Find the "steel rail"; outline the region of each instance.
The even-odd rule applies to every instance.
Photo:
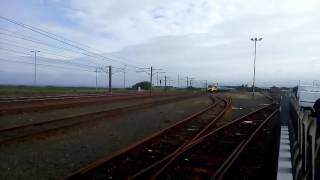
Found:
[[[94,94],[76,94],[72,95],[68,94],[62,95],[57,95],[39,96],[32,96],[14,97],[6,97],[0,98],[0,103],[6,103],[25,102],[36,101],[55,100],[61,100],[72,99],[85,98],[104,97],[126,96],[134,95],[138,95],[139,93],[116,93],[110,94],[100,93],[96,93]],[[140,93],[142,95],[147,95],[144,93]]]
[[[60,95],[42,96],[30,96],[18,97],[14,97],[0,98],[0,103],[20,102],[37,101],[47,100],[54,99],[63,99],[74,98],[91,97],[95,97],[112,96],[108,94],[76,94],[74,95]]]
[[[215,144],[224,146],[230,150],[235,148],[240,145],[243,139],[245,128],[237,130],[236,125],[242,128],[246,126],[239,126],[240,125],[247,120],[257,115],[262,116],[267,112],[271,113],[274,104],[261,108],[222,126],[203,136],[192,142],[181,151],[176,154],[173,159],[154,174],[150,179],[157,179],[174,178],[182,178],[181,175],[191,177],[193,177],[192,173],[197,174],[197,178],[202,178],[206,177],[205,179],[210,178],[210,174],[215,174],[210,170],[206,169],[205,166],[215,166],[219,167],[221,164],[218,165],[214,163],[220,163],[224,162],[219,155],[224,154],[226,157],[226,152],[219,148],[211,150],[209,147],[211,147]],[[213,152],[209,153],[216,153],[216,156],[210,157],[203,154],[195,154],[191,152],[195,152],[199,153],[203,151],[207,151],[207,148]],[[223,139],[223,135],[230,138],[225,141],[224,143]],[[191,158],[196,158],[199,162],[193,162]],[[175,169],[177,170],[179,175],[174,176]],[[234,132],[227,133],[227,130],[233,130]],[[233,138],[232,135],[236,132],[240,134],[236,134]],[[239,143],[234,143],[238,140],[241,140]],[[217,138],[218,135],[222,136],[222,137]],[[247,127],[252,128],[251,125]],[[189,176],[186,174],[190,172]],[[242,139],[238,139],[241,137]]]
[[[108,110],[90,113],[65,118],[55,119],[53,120],[24,125],[18,126],[2,129],[0,129],[0,143],[5,143],[14,141],[23,138],[35,135],[46,133],[51,131],[55,131],[60,129],[67,128],[86,123],[90,120],[91,124],[94,120],[98,120],[102,117],[114,116],[119,115],[126,112],[137,110],[150,107],[152,105],[158,105],[184,99],[189,98],[197,97],[198,94],[194,95],[183,95],[171,98],[163,99],[154,102],[154,101],[150,102],[132,105],[127,106]]]
[[[237,119],[226,124],[222,126],[217,128],[218,129],[212,130],[214,131],[210,133],[211,135],[214,132],[218,131],[224,128],[233,124],[242,119],[252,115],[253,114],[262,110],[267,107],[263,107],[256,110],[242,116]],[[162,164],[162,165],[158,170],[158,172],[153,172],[153,178],[159,175],[163,171],[170,166],[173,161],[182,153],[180,152],[175,152],[177,153],[173,156],[172,156],[170,160],[168,160],[166,164]],[[188,143],[188,146],[190,146],[195,143],[195,141]],[[210,134],[208,133],[202,136],[202,139]],[[195,139],[198,140],[199,142],[199,139]]]
[[[23,104],[0,104],[0,115],[5,115],[19,113],[23,112],[44,111],[54,109],[68,108],[71,107],[83,105],[100,104],[113,102],[118,101],[132,100],[139,99],[146,99],[156,97],[166,97],[177,96],[177,94],[162,94],[149,96],[149,95],[143,94],[144,95],[139,95],[117,96],[110,96],[105,98],[83,99],[78,99],[82,101],[71,101],[55,100],[57,101],[42,102],[48,104],[43,104],[39,102],[34,102],[34,104],[33,105],[30,101],[27,105]]]
[[[277,108],[268,118],[263,121],[255,131],[251,134],[249,138],[241,143],[227,159],[224,163],[219,169],[215,175],[211,177],[212,180],[215,179],[222,180],[226,174],[228,172],[235,162],[252,141],[257,134],[278,112],[279,114],[279,110]]]
[[[144,139],[126,148],[106,157],[99,160],[85,167],[65,178],[66,179],[80,179],[84,178],[86,179],[91,177],[98,178],[102,177],[106,178],[110,177],[123,179],[128,177],[153,164],[170,154],[181,147],[185,145],[185,142],[190,140],[196,135],[213,120],[209,118],[207,123],[203,124],[197,132],[193,132],[194,123],[204,121],[199,118],[203,115],[216,107],[217,102],[201,111],[190,116]],[[126,173],[116,168],[120,166],[120,169],[126,169]],[[190,133],[184,136],[188,137],[184,139],[182,135],[181,134],[185,133]],[[117,162],[120,163],[117,166]],[[130,163],[132,163],[130,167],[129,166]]]
[[[159,169],[167,164],[169,164],[171,160],[175,158],[175,155],[185,147],[196,140],[200,137],[204,135],[213,128],[214,124],[223,116],[230,106],[231,104],[231,99],[228,99],[228,101],[224,101],[225,103],[225,105],[219,114],[204,128],[189,141],[186,142],[182,145],[175,151],[169,155],[162,159],[158,161],[144,169],[140,170],[139,172],[134,175],[127,178],[128,179],[147,179],[151,177],[152,173],[157,169]],[[224,100],[218,97],[218,99],[221,99],[222,101]]]

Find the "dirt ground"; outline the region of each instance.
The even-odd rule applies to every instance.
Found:
[[[198,111],[211,104],[211,100],[207,97],[194,98],[158,106],[102,120],[97,123],[84,127],[78,127],[53,133],[48,136],[24,140],[13,144],[0,145],[0,179],[53,179],[60,178],[97,159],[107,154],[111,153],[132,143],[183,118]]]
[[[94,105],[78,106],[60,109],[55,109],[46,111],[21,113],[3,116],[0,116],[0,129],[4,129],[19,126],[36,123],[58,119],[65,118],[82,115],[84,114],[91,113],[99,112],[109,110],[126,106],[155,102],[156,100],[160,100],[169,99],[170,97],[161,96],[157,97],[149,98],[144,98],[132,100],[127,100],[117,101],[110,103],[111,102],[100,104]]]
[[[0,145],[0,179],[54,179],[61,178],[97,159],[114,152],[131,144],[161,129],[198,111],[211,104],[211,100],[207,97],[200,97],[162,105],[129,113],[114,117],[110,117],[84,127],[75,127],[52,133],[48,136],[44,137],[40,136],[32,139],[26,139],[13,144]],[[250,93],[223,93],[233,98],[232,110],[229,110],[220,122],[229,121],[247,113],[271,102],[262,95],[257,93],[256,97],[253,99]]]

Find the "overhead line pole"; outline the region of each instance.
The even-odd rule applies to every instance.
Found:
[[[205,81],[205,87],[206,85],[205,89],[206,93],[208,90],[208,83],[206,79]]]
[[[152,94],[152,80],[153,72],[153,68],[151,65],[150,72],[150,90],[149,93],[151,97]]]
[[[98,68],[97,66],[95,71],[96,73],[96,92],[97,90],[97,84],[98,86],[97,77]]]
[[[111,89],[112,87],[111,88],[112,84],[112,68],[113,67],[109,66],[109,93],[111,93]]]
[[[123,70],[123,75],[124,75],[123,80],[124,82],[123,81],[124,87],[125,90],[126,86],[125,88],[126,76],[126,64]]]
[[[195,79],[191,78],[189,80],[189,86],[192,87],[192,81]]]
[[[188,90],[188,84],[189,86],[188,82],[189,84],[189,79],[187,75],[186,79],[187,77],[187,87],[186,87]]]
[[[167,76],[165,76],[165,91],[167,88]]]
[[[156,73],[157,77],[156,75],[156,86],[158,86],[158,82],[159,78],[158,77],[158,73]]]
[[[34,52],[34,86],[36,86],[37,82],[37,61],[36,60],[37,52],[41,52],[38,50],[34,50],[29,52]]]

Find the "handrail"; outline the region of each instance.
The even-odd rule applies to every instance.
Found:
[[[310,110],[303,109],[302,107],[299,107],[298,103],[294,96],[291,93],[291,104],[290,108],[292,116],[291,118],[291,122],[289,122],[289,129],[290,141],[292,157],[292,165],[293,169],[294,179],[299,179],[314,180],[320,177],[320,173],[320,161],[319,163],[320,155],[320,135],[318,127],[317,123],[316,118],[311,116]]]

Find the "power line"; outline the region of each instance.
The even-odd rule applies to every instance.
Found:
[[[83,48],[73,44],[65,41],[58,38],[57,37],[59,36],[52,33],[49,33],[49,34],[45,31],[38,28],[36,28],[32,26],[19,22],[12,19],[7,18],[3,16],[0,16],[0,18],[17,25],[23,27],[32,31],[40,34],[49,38],[53,39],[57,41],[68,45],[77,49],[79,49],[83,51],[87,52],[96,56],[98,56],[105,59],[105,60],[112,61],[120,61],[107,57],[103,56],[103,55],[91,52]],[[136,68],[140,68],[138,67],[125,62],[120,62],[129,65],[132,67]],[[65,37],[64,39],[66,39]]]
[[[44,58],[39,56],[38,59],[40,59],[40,61],[43,61],[51,63],[54,62],[72,65],[80,67],[83,67],[96,68],[97,66],[86,65],[84,64],[72,62],[60,60],[53,59],[47,60],[49,59],[44,59]],[[30,56],[30,54],[14,50],[3,48],[0,47],[0,50],[4,50],[10,52],[18,54],[22,54],[25,55]]]
[[[23,54],[29,56],[31,55],[26,53],[25,53],[13,50],[0,47],[0,50],[4,50],[5,51],[14,53],[19,54]]]
[[[27,36],[12,32],[12,31],[2,28],[0,28],[8,32],[12,33],[13,34],[2,33],[0,32],[1,35],[6,35],[6,36],[15,38],[25,40],[23,41],[28,41],[42,45],[49,46],[47,47],[52,47],[58,49],[64,50],[71,51],[74,53],[81,54],[89,57],[92,58],[99,60],[101,60],[102,59],[95,56],[82,52],[76,51],[74,49],[70,49],[65,47],[61,47],[56,45],[51,44],[42,42],[41,40],[33,38],[34,37]],[[104,66],[106,64],[102,65],[100,63],[100,66]],[[5,39],[5,40],[10,41],[12,40]],[[5,38],[0,38],[3,39]],[[137,68],[139,68],[138,66]]]
[[[9,44],[9,45],[17,47],[28,50],[29,52],[29,50],[33,50],[33,49],[25,47],[10,43],[5,42],[5,44]],[[61,55],[48,52],[44,51],[44,53],[42,50],[42,55],[43,53],[47,54],[51,54],[57,56],[59,56],[67,58],[66,56]],[[81,64],[79,63],[75,63],[67,61],[63,62],[65,63],[74,64],[78,65],[76,64]],[[80,65],[85,66],[95,67],[97,66],[86,65],[82,64]],[[62,60],[50,59],[53,61],[57,61],[62,62]],[[6,49],[8,51],[13,51],[18,52],[18,51]],[[24,54],[26,53],[19,52],[19,53]],[[43,49],[38,49],[41,50]]]
[[[62,57],[68,59],[72,59],[73,57],[62,55],[57,53],[53,53],[52,51],[45,49],[40,48],[33,46],[27,45],[20,43],[19,44],[21,45],[17,45],[17,42],[15,41],[11,41],[0,37],[0,40],[10,41],[8,42],[1,42],[8,45],[13,46],[24,49],[31,50],[32,48],[34,49],[36,48],[46,53],[46,54],[50,54],[56,56]],[[23,45],[25,46],[20,46],[22,45]],[[24,47],[27,46],[29,47]]]
[[[35,40],[28,38],[15,35],[8,34],[4,33],[0,33],[0,34],[16,38],[21,39],[26,41],[30,41],[35,43],[45,45],[49,47],[51,46],[52,47],[64,50],[65,50],[67,49],[65,49],[61,47],[49,44],[47,44],[37,40]],[[80,53],[89,57],[94,58],[98,58],[96,57],[83,52],[75,52],[74,50],[68,49],[67,50],[72,51],[76,53]]]
[[[94,71],[83,69],[72,68],[62,67],[64,66],[51,65],[38,63],[37,65],[39,65],[45,67],[51,67],[64,69],[71,70],[83,71],[88,72],[94,72]],[[12,63],[16,63],[25,64],[34,65],[34,63],[30,62],[23,61],[11,60],[0,58],[0,61],[10,62]]]
[[[72,51],[74,53],[79,54],[79,53],[81,54],[89,57],[92,58],[99,60],[101,60],[102,59],[95,56],[82,52],[76,51],[74,49],[70,49],[65,47],[61,47],[56,45],[51,44],[42,42],[41,40],[37,39],[27,36],[18,34],[18,36],[16,33],[12,35],[13,34],[2,33],[0,32],[1,35],[5,35],[11,37],[24,40],[24,41],[28,41],[39,44],[54,48],[63,50]],[[7,30],[6,31],[13,33],[11,31]]]
[[[117,57],[117,59],[111,58],[102,54],[100,51],[85,44],[80,43],[73,40],[68,39],[58,35],[41,29],[36,27],[32,26],[26,24],[0,15],[0,18],[11,23],[28,30],[41,35],[46,38],[48,38],[58,42],[63,46],[58,46],[55,44],[49,43],[42,40],[37,39],[23,35],[17,35],[20,33],[13,33],[9,30],[3,29],[8,33],[4,33],[0,32],[0,34],[11,37],[43,45],[48,46],[49,48],[53,47],[56,49],[60,49],[66,51],[70,51],[77,54],[81,54],[100,61],[102,60],[106,61],[110,61],[123,64],[135,69],[141,70],[145,69],[132,64],[128,63],[126,59],[122,57],[118,59],[117,55],[110,54],[110,56]],[[10,50],[3,48],[0,49],[13,53],[22,54],[26,55],[26,53],[22,53],[14,50]],[[62,57],[64,55],[51,53],[53,55]],[[80,66],[91,66],[89,65],[85,65],[81,64]],[[153,74],[150,71],[151,79]],[[20,46],[22,49],[26,47]],[[50,52],[46,52],[46,54],[50,54]],[[187,85],[189,79],[187,77]],[[13,46],[18,47],[18,44]],[[79,64],[78,64],[74,66],[79,66]],[[96,68],[98,66],[92,66]],[[192,79],[189,83],[191,84]],[[125,59],[126,61],[121,60]],[[152,78],[151,81],[152,84]]]
[[[0,17],[1,18],[3,18],[8,21],[17,25],[16,23],[18,23],[22,24],[29,27],[29,28],[26,29],[33,28],[44,33],[49,34],[58,38],[61,38],[62,40],[72,42],[72,43],[87,47],[88,48],[92,50],[98,51],[96,52],[98,53],[92,52],[90,53],[96,53],[94,54],[101,53],[101,51],[95,48],[89,46],[85,44],[74,41],[58,35],[44,30],[42,29],[40,29],[36,27],[21,23],[22,22],[18,22],[14,20],[1,16]],[[111,56],[128,61],[128,59],[123,57],[123,56],[116,55],[112,54],[108,54]],[[3,28],[0,28],[0,29],[4,29],[4,30],[9,32],[11,31]],[[123,62],[122,60],[122,63],[128,64],[127,62]],[[112,60],[116,61],[120,61],[118,60],[113,59]],[[111,58],[109,58],[110,60],[111,60]],[[137,68],[139,67],[134,67]],[[17,22],[15,23],[13,22]]]
[[[0,38],[1,39],[8,40],[6,41],[11,41],[13,40],[4,39],[5,38]],[[100,64],[98,65],[101,66],[105,66],[105,63],[104,65]],[[89,63],[93,63],[94,62],[88,61]],[[59,55],[57,56],[61,56],[63,55]],[[35,48],[34,45],[33,47]],[[46,49],[45,52],[47,51]],[[74,58],[69,58],[72,59]],[[99,63],[94,63],[97,64]],[[1,32],[0,34],[2,34]],[[24,38],[23,40],[25,40]],[[29,41],[28,39],[27,41]],[[44,45],[46,45],[45,43]],[[52,54],[51,52],[50,54]],[[55,55],[57,55],[56,53]],[[31,41],[32,43],[32,40]],[[16,41],[15,40],[15,42],[16,42]],[[41,42],[41,44],[42,44],[42,43]],[[41,49],[42,49],[42,48],[41,47]],[[63,49],[63,48],[62,47],[62,49]],[[94,58],[95,58],[95,57],[94,56]]]

